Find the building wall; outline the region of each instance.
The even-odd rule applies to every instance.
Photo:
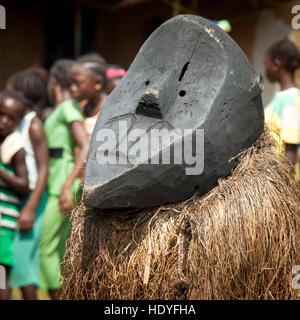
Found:
[[[43,23],[41,9],[37,7],[8,5],[5,5],[6,11],[6,30],[0,30],[0,90],[2,90],[6,80],[12,73],[34,65],[42,65],[44,58],[44,50],[45,42],[43,30]]]
[[[128,68],[143,43],[154,30],[153,27],[158,26],[158,21],[165,21],[171,18],[174,11],[172,7],[166,3],[158,1],[150,1],[137,5],[131,6],[111,12],[99,11],[96,25],[95,40],[95,49],[103,54],[109,62],[117,63],[126,68]],[[258,16],[254,16],[253,18],[234,22],[232,24],[232,30],[230,35],[239,45],[251,61],[252,46],[255,36],[255,26],[258,20]],[[213,11],[208,7],[203,6],[201,12],[204,17],[209,17],[213,19],[218,18],[215,16],[210,16],[211,12],[218,12],[218,7]],[[231,7],[233,16],[235,14],[234,7]],[[194,13],[192,12],[186,12],[182,11],[179,13]],[[224,4],[220,3],[221,7]]]
[[[153,27],[160,21],[162,22],[168,20],[171,16],[172,12],[172,8],[159,2],[148,2],[137,5],[131,6],[110,12],[100,11],[98,13],[98,17],[96,26],[97,32],[95,32],[95,41],[96,49],[104,55],[109,62],[118,64],[127,69],[130,65],[143,43],[154,30]]]
[[[116,63],[127,69],[133,60],[142,44],[160,23],[171,18],[174,11],[169,1],[164,2],[160,1],[150,0],[116,10],[108,10],[97,6],[88,8],[95,12],[92,34],[92,49],[102,54],[111,63]],[[30,0],[23,4],[14,5],[8,1],[5,5],[7,13],[7,30],[0,30],[0,90],[2,89],[6,80],[13,72],[35,65],[45,65],[49,54],[46,50],[47,39],[45,35],[45,25],[44,14],[49,6],[53,9],[54,3],[45,1],[42,5],[29,6]],[[214,19],[228,18],[231,22],[232,28],[230,35],[238,44],[245,53],[258,72],[264,73],[263,58],[265,50],[270,43],[284,35],[291,34],[290,20],[292,19],[291,8],[287,6],[275,10],[269,10],[260,14],[254,12],[247,14],[247,10],[231,1],[225,4],[220,1],[217,7],[217,2],[212,3],[205,1],[201,7],[201,15]],[[266,104],[277,89],[266,81],[265,90],[263,95]],[[72,9],[70,2],[66,7]],[[75,11],[70,10],[70,16]],[[52,21],[55,25],[55,15]],[[70,31],[70,36],[75,36]],[[64,6],[63,2],[59,5]]]

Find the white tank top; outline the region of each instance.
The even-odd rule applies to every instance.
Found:
[[[29,134],[29,130],[32,120],[36,115],[37,114],[33,111],[29,113],[25,115],[25,116],[21,122],[19,127],[19,131],[20,131],[24,141],[25,159],[27,170],[28,171],[29,187],[30,190],[34,190],[37,181],[38,175],[37,165],[36,162],[33,148],[31,142]]]

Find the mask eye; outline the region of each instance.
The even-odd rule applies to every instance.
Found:
[[[185,73],[186,73],[188,66],[190,62],[189,60],[183,67],[180,75],[179,80],[180,82],[183,78]]]
[[[148,79],[145,83],[145,86],[147,86],[151,83],[150,82]]]

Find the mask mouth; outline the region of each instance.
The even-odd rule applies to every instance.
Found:
[[[159,91],[156,89],[151,89],[147,90],[143,95],[139,101],[138,105],[136,109],[136,114],[138,114],[154,118],[162,119],[163,117],[159,104]]]

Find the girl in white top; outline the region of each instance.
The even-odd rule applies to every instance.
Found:
[[[20,287],[22,290],[23,298],[33,300],[37,299],[37,293],[36,289],[39,285],[39,247],[42,229],[42,217],[47,197],[46,188],[48,173],[48,151],[47,140],[44,132],[42,123],[33,109],[39,102],[43,100],[46,92],[46,73],[41,69],[30,69],[14,74],[9,80],[6,87],[19,92],[23,94],[27,101],[28,108],[19,128],[24,140],[25,160],[28,174],[30,194],[26,200],[21,211],[19,223],[20,227],[16,235],[14,246],[14,266],[11,271],[10,276],[10,287]]]
[[[27,113],[21,122],[19,129],[24,141],[25,157],[26,164],[28,172],[29,184],[29,186],[30,190],[34,190],[35,188],[38,176],[38,169],[35,157],[35,153],[31,142],[29,131],[30,128],[32,123],[32,120],[37,117],[37,115],[35,111],[29,111],[31,112]]]

